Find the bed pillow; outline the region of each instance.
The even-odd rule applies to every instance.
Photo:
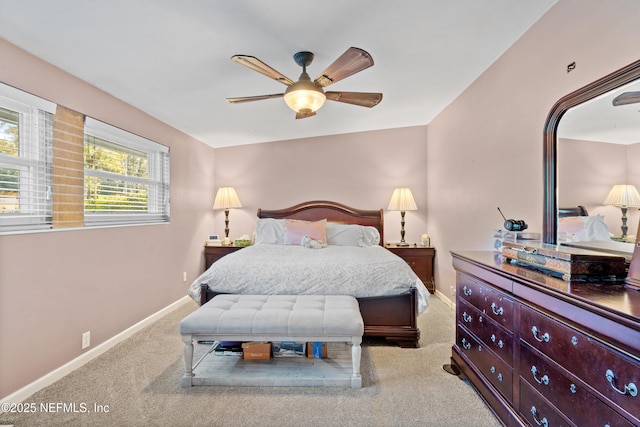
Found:
[[[600,215],[594,216],[580,216],[560,218],[558,228],[558,239],[561,241],[576,242],[581,241],[604,240],[610,240],[610,234],[607,226],[604,221],[604,217]]]
[[[327,242],[326,227],[327,222],[326,219],[314,222],[301,220],[285,219],[284,222],[284,244],[291,245],[300,245],[302,237],[307,236],[315,240],[320,240],[325,243]]]
[[[364,236],[363,240],[364,246],[375,246],[380,244],[380,234],[377,228],[370,226],[363,226],[363,236]]]
[[[380,236],[378,230],[374,227],[351,224],[341,224],[328,222],[326,227],[327,237],[327,242],[329,245],[346,246],[356,246],[361,247],[378,245],[380,241]]]
[[[254,242],[256,244],[277,244],[281,245],[284,244],[284,220],[280,219],[266,218],[258,218],[256,224],[256,228]]]

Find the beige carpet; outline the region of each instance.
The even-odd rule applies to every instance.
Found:
[[[0,414],[0,423],[18,426],[219,426],[227,425],[246,426],[276,425],[281,426],[433,426],[477,427],[501,425],[487,408],[471,386],[442,370],[442,365],[448,363],[454,338],[454,314],[445,303],[432,296],[427,311],[418,318],[422,333],[420,349],[403,349],[374,340],[366,340],[363,350],[362,365],[363,389],[295,387],[214,387],[201,386],[184,389],[178,384],[183,368],[181,339],[177,331],[179,320],[198,307],[193,303],[186,304],[64,378],[35,394],[23,403],[34,403],[38,411],[28,414]],[[43,412],[42,405],[60,412]]]

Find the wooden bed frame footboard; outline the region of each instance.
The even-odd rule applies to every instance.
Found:
[[[357,298],[364,323],[364,336],[375,337],[381,337],[404,348],[417,348],[420,336],[420,331],[417,327],[417,290],[413,287],[409,293],[393,296]],[[206,283],[201,283],[201,306],[220,293],[211,290]]]

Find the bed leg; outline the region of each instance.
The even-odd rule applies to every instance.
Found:
[[[361,358],[361,348],[362,336],[352,336],[352,369],[351,388],[362,388],[362,380],[360,372]]]
[[[193,352],[194,350],[192,336],[191,334],[181,335],[184,345],[184,358],[185,370],[181,382],[182,387],[192,387],[193,369]]]

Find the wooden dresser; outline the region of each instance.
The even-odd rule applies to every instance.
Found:
[[[490,252],[457,252],[453,254],[453,265],[456,270],[456,342],[452,350],[452,363],[472,384],[501,421],[507,426],[631,426],[640,424],[640,291],[620,285],[566,282],[532,270],[503,262],[501,254]]]

